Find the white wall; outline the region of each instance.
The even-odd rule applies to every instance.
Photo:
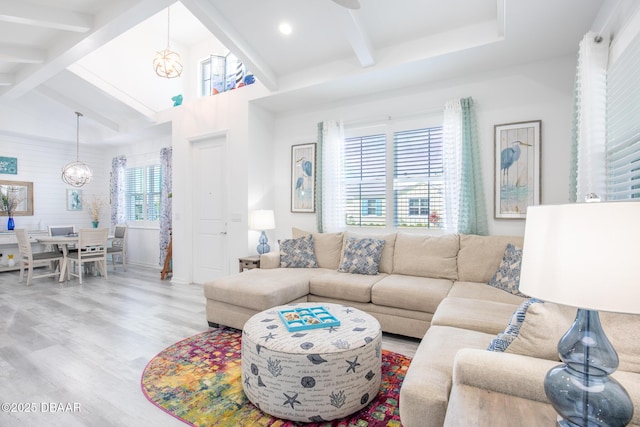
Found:
[[[274,187],[273,191],[277,228],[272,234],[272,239],[290,238],[292,226],[310,230],[316,230],[316,214],[290,213],[290,155],[291,145],[317,141],[317,123],[323,120],[342,119],[346,124],[363,121],[382,120],[388,117],[407,117],[423,111],[425,115],[439,115],[447,100],[472,96],[476,109],[487,213],[490,217],[489,224],[490,234],[524,234],[524,220],[493,220],[493,185],[494,125],[519,121],[542,120],[542,161],[542,203],[560,203],[568,201],[568,183],[572,114],[572,95],[575,70],[575,57],[568,57],[487,73],[472,75],[467,78],[441,82],[427,86],[411,88],[401,92],[390,93],[366,100],[355,100],[310,111],[296,112],[277,117],[275,125],[274,153],[273,157]]]
[[[266,94],[264,87],[257,83],[240,89],[212,96],[200,98],[178,107],[163,111],[155,117],[158,123],[172,122],[173,166],[173,195],[172,202],[173,224],[173,281],[180,283],[190,283],[192,278],[192,262],[193,256],[192,237],[193,229],[191,208],[194,204],[192,190],[192,143],[207,137],[223,135],[226,139],[226,150],[227,159],[225,180],[228,186],[227,192],[226,209],[228,217],[227,224],[228,272],[237,271],[237,258],[247,255],[247,222],[249,189],[264,182],[268,183],[273,177],[269,175],[249,173],[249,167],[254,161],[248,159],[268,160],[260,150],[253,150],[250,142],[249,105],[250,100]],[[255,116],[260,123],[257,128],[264,127],[263,113],[257,112]],[[263,131],[259,130],[252,134],[261,140],[265,139]]]

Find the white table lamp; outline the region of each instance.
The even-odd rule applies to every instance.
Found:
[[[274,210],[255,210],[250,212],[249,221],[249,229],[261,231],[261,233],[257,250],[259,254],[269,253],[270,247],[268,244],[268,239],[264,230],[270,230],[275,228]]]
[[[577,307],[578,311],[574,323],[558,344],[559,357],[565,363],[550,370],[545,379],[544,386],[548,398],[561,417],[558,422],[562,426],[622,426],[628,424],[633,414],[633,406],[628,394],[618,382],[609,376],[618,368],[618,356],[602,330],[597,310],[624,313],[640,313],[640,269],[638,265],[638,243],[640,239],[640,202],[603,202],[551,206],[547,205],[528,207],[519,290],[523,293],[546,301]]]

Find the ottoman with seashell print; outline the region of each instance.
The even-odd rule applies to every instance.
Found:
[[[374,317],[362,311],[351,307],[327,303],[302,303],[276,307],[256,314],[247,321],[243,329],[242,346],[242,379],[244,392],[250,401],[264,412],[283,419],[306,422],[322,422],[345,417],[363,408],[375,398],[379,390],[381,379],[381,354],[382,334],[380,325]],[[289,332],[279,314],[280,310],[318,307],[322,307],[341,322],[339,326],[334,326]],[[300,314],[304,317],[304,309]]]

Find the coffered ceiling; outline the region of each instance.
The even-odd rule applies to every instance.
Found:
[[[123,141],[123,136],[149,126],[155,110],[138,108],[110,91],[117,83],[96,85],[70,70],[89,55],[100,55],[106,44],[119,37],[141,37],[134,29],[141,26],[163,37],[166,33],[166,20],[158,15],[172,4],[171,42],[186,49],[214,36],[249,67],[271,94],[255,102],[272,111],[280,112],[403,88],[544,59],[574,54],[580,39],[590,27],[605,0],[361,0],[361,9],[348,10],[329,0],[136,0],[0,0],[0,133],[26,135],[35,117],[45,120],[52,138],[67,139],[62,134],[75,126],[75,111],[84,111],[91,143]],[[131,79],[142,78],[134,66],[121,62]],[[285,36],[277,30],[284,21],[292,27],[292,34]],[[162,80],[145,78],[139,84],[160,85]]]

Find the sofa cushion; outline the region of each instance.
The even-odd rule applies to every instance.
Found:
[[[508,293],[496,288],[487,285],[487,283],[467,282],[455,281],[449,293],[448,297],[456,297],[499,302],[517,305],[519,305],[525,298]]]
[[[379,263],[381,255],[385,242],[384,240],[368,238],[361,238],[359,239],[352,237],[346,239],[341,262],[338,271],[347,273],[373,275],[378,274]]]
[[[574,321],[576,314],[576,308],[575,308],[547,302],[543,304],[533,304],[528,309],[523,323],[520,327],[519,333],[507,348],[506,352],[511,353],[525,355],[537,358],[557,361],[559,360],[557,348],[559,342],[562,337],[568,330]]]
[[[538,303],[542,304],[545,302],[534,298],[530,298],[525,301],[514,311],[510,320],[503,332],[499,333],[491,342],[489,345],[488,350],[493,351],[504,352],[515,339],[518,335],[521,327],[524,322],[528,310],[531,305]]]
[[[449,326],[482,332],[492,334],[496,334],[502,332],[518,305],[514,304],[492,301],[463,298],[453,297],[446,297],[438,307],[432,319],[432,325]]]
[[[285,268],[318,268],[314,252],[313,238],[310,234],[305,236],[293,239],[285,239],[280,241],[280,267]]]
[[[435,236],[420,234],[401,233],[397,233],[393,265],[393,273],[398,274],[454,280],[457,280],[457,256],[459,248],[458,235],[454,234],[441,236]]]
[[[412,426],[443,426],[449,395],[451,390],[454,361],[456,354],[460,349],[467,348],[486,349],[486,345],[491,339],[493,335],[463,329],[444,326],[431,326],[422,340],[408,369],[400,391],[400,415],[403,425]]]
[[[640,315],[605,312],[600,312],[600,318],[604,332],[618,354],[619,358],[619,370],[640,373]]]
[[[313,236],[314,251],[318,267],[337,270],[340,262],[343,243],[343,232],[333,233],[312,233],[293,227],[292,230],[292,237],[295,238],[303,237],[310,234]]]
[[[356,302],[371,302],[371,289],[375,283],[387,276],[383,273],[376,275],[365,275],[346,273],[335,271],[324,270],[324,274],[313,276],[309,283],[309,290],[311,294],[319,296],[327,297]]]
[[[377,305],[395,307],[429,313],[434,313],[440,304],[446,297],[452,285],[451,281],[447,279],[438,279],[392,274],[377,282],[373,287],[371,293],[372,302]]]
[[[501,263],[491,279],[489,280],[488,285],[505,291],[518,296],[527,297],[519,291],[520,274],[522,258],[522,248],[516,248],[513,244],[509,243],[506,248]]]
[[[351,237],[356,238],[371,238],[384,240],[385,244],[380,258],[379,267],[379,272],[389,274],[392,272],[393,264],[396,233],[375,235],[377,234],[367,235],[350,232],[344,232],[344,240],[345,240]],[[343,251],[344,249],[344,241],[343,243]]]
[[[309,282],[311,277],[329,271],[324,269],[314,269],[304,268],[300,269],[290,268],[278,268],[274,269],[255,269],[220,278],[204,284],[204,294],[207,299],[260,311],[279,305],[286,304],[299,298],[304,297],[309,293]]]
[[[487,283],[492,277],[496,271],[502,259],[507,244],[511,243],[517,247],[523,247],[523,237],[517,236],[489,236],[467,235],[460,235],[460,249],[458,255],[458,280],[472,282],[476,282]]]

